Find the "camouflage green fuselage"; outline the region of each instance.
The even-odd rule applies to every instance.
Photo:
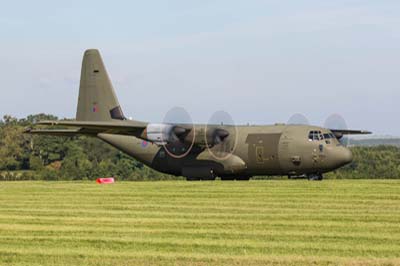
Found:
[[[101,133],[98,137],[152,168],[163,173],[188,176],[197,175],[206,175],[211,171],[217,176],[244,176],[267,175],[297,175],[319,173],[323,173],[333,170],[351,162],[352,156],[350,151],[339,143],[336,138],[317,140],[310,140],[308,136],[311,131],[319,131],[323,134],[329,134],[330,130],[319,127],[300,125],[273,125],[269,126],[240,126],[236,127],[220,126],[230,132],[232,136],[221,151],[220,147],[216,146],[208,148],[195,145],[187,155],[182,158],[177,158],[169,153],[170,148],[154,144],[135,137]],[[205,125],[196,125],[196,132],[203,132]]]

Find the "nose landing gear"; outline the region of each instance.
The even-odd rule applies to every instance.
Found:
[[[323,175],[321,174],[309,174],[308,176],[307,174],[308,180],[313,181],[322,181],[323,179]]]
[[[319,181],[323,180],[323,178],[322,174],[305,174],[301,175],[288,175],[288,178],[291,179],[307,179],[311,181]]]

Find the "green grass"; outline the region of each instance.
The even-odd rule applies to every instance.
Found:
[[[49,182],[0,182],[0,265],[208,265],[400,265],[400,181],[390,180],[329,180],[321,182],[296,181],[210,182],[121,182],[111,185],[99,185],[95,183]]]

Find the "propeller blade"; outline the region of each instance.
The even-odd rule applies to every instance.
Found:
[[[325,120],[324,127],[330,129],[337,139],[343,146],[347,146],[349,143],[349,138],[344,136],[343,132],[347,132],[348,130],[347,124],[345,120],[341,115],[337,114],[332,114]]]
[[[218,160],[225,160],[232,156],[237,144],[237,139],[238,135],[237,128],[231,116],[227,112],[223,111],[217,111],[210,118],[206,127],[205,141],[207,149],[212,157]]]
[[[294,125],[310,125],[309,121],[306,116],[302,115],[304,114],[297,113],[293,115],[292,115],[287,122],[287,124]]]
[[[163,123],[172,125],[172,128],[170,132],[171,135],[174,140],[173,142],[165,144],[164,147],[165,151],[172,157],[178,159],[183,158],[188,155],[191,151],[194,145],[195,140],[194,135],[190,136],[189,133],[194,130],[194,125],[191,117],[185,109],[181,107],[174,107],[167,112],[163,120]]]

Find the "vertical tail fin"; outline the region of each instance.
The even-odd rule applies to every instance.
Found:
[[[107,73],[99,51],[95,49],[90,49],[85,51],[82,64],[80,86],[76,120],[81,121],[109,121],[114,119],[121,120],[126,120],[123,114],[114,90]]]

